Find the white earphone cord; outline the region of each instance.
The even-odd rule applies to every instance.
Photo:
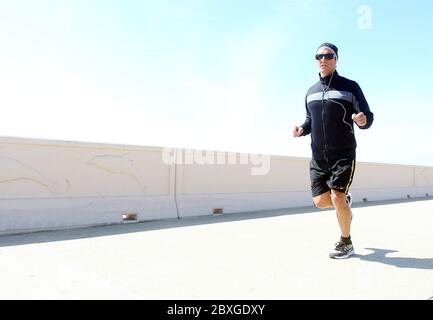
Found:
[[[341,106],[344,112],[342,120],[343,122],[344,123],[350,127],[350,131],[353,135],[354,134],[352,126],[347,122],[344,119],[347,113],[347,112],[343,105],[340,103],[336,101],[331,99],[326,99],[329,101],[331,101]],[[323,97],[326,92],[328,92],[330,86],[334,75],[335,73],[335,71],[334,71],[331,76],[330,80],[326,88],[321,84],[323,92]]]

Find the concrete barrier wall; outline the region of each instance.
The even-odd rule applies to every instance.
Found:
[[[240,160],[234,164],[218,165],[182,165],[178,170],[178,196],[179,212],[181,216],[186,216],[206,214],[212,214],[214,209],[222,209],[224,213],[268,209],[284,208],[305,206],[312,204],[309,190],[308,163],[307,159],[273,156],[269,159],[269,173],[262,175],[253,175],[252,170],[259,167],[250,163],[242,164]],[[238,155],[238,159],[243,156],[249,155]]]
[[[140,220],[164,219],[178,217],[174,199],[174,167],[163,164],[161,160],[162,148],[145,148],[96,144],[42,141],[22,139],[0,138],[0,232],[31,231],[115,223],[123,223],[123,214],[138,214]]]
[[[227,213],[306,206],[312,205],[308,173],[309,159],[276,156],[218,153],[208,152],[206,157],[196,157],[201,153],[185,150],[173,150],[167,154],[167,149],[131,146],[9,138],[0,138],[0,234],[107,224],[126,222],[125,217],[133,215],[138,221],[205,215],[221,212]],[[395,199],[433,195],[433,167],[408,166],[387,164],[358,163],[354,181],[351,189],[354,196],[354,201]]]
[[[358,163],[353,184],[351,189],[355,203],[365,199],[371,201],[394,199],[415,198],[420,197],[433,196],[433,167],[410,166],[390,164],[368,163]]]

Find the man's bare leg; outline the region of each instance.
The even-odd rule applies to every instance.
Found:
[[[346,198],[346,194],[344,193],[332,190],[330,196],[333,206],[336,209],[338,222],[341,230],[341,234],[344,238],[348,238],[350,236],[351,226],[351,215],[352,217],[351,209],[348,205]]]

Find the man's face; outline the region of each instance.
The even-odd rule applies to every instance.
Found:
[[[335,58],[330,59],[330,60],[326,59],[326,57],[322,57],[320,60],[316,60],[319,71],[322,76],[328,76],[332,74],[335,71],[337,59]],[[320,47],[316,54],[333,54],[334,52],[328,48],[324,47]]]

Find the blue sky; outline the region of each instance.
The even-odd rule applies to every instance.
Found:
[[[356,130],[359,161],[433,165],[433,149],[429,142],[433,134],[433,92],[430,79],[433,67],[431,35],[433,31],[433,23],[429,15],[433,10],[433,3],[429,1],[387,0],[367,1],[326,0],[296,1],[288,0],[151,0],[68,0],[0,0],[0,104],[2,112],[0,119],[0,136],[5,136],[202,149],[310,157],[310,137],[295,139],[291,137],[292,126],[303,122],[305,116],[304,99],[306,91],[318,78],[313,54],[321,42],[334,42],[340,48],[339,73],[359,83],[375,115],[375,122],[369,130]]]

